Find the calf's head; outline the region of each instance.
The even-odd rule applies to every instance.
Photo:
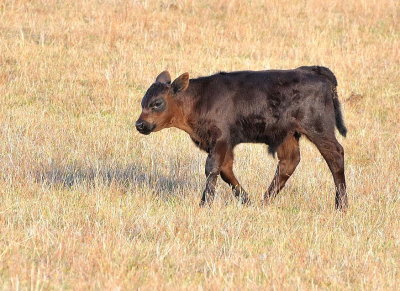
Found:
[[[180,76],[171,83],[171,78],[168,71],[164,71],[158,75],[155,82],[149,88],[145,94],[141,102],[142,110],[141,114],[135,124],[137,130],[141,133],[146,135],[151,133],[171,126],[175,117],[178,112],[178,104],[175,96],[180,92],[186,90],[189,84],[189,74],[185,73]]]

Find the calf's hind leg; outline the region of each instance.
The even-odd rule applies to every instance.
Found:
[[[220,173],[221,177],[225,182],[231,186],[234,196],[241,201],[242,204],[246,204],[250,203],[250,200],[246,191],[242,188],[240,184],[236,178],[233,172],[233,163],[234,157],[233,152],[234,151],[230,150],[226,152],[225,158],[223,164],[222,164]]]
[[[264,202],[268,204],[272,198],[274,198],[281,190],[285,185],[287,181],[293,173],[297,166],[300,161],[299,138],[297,135],[289,135],[277,149],[277,154],[279,161],[274,178],[264,196]]]
[[[333,177],[336,189],[335,204],[336,209],[346,211],[348,204],[348,200],[347,196],[344,168],[344,152],[343,148],[340,144],[336,139],[334,135],[328,137],[322,136],[317,136],[307,135],[311,142],[315,144],[327,163]]]

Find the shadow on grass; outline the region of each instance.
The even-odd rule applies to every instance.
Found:
[[[81,166],[75,164],[63,165],[53,164],[35,174],[35,181],[50,187],[55,186],[69,188],[81,185],[90,187],[115,185],[128,189],[132,187],[143,186],[148,187],[158,193],[164,192],[173,193],[180,188],[195,187],[188,181],[178,178],[173,174],[167,175],[163,175],[156,172],[149,173],[143,168],[134,164],[122,166],[102,166],[98,168]]]

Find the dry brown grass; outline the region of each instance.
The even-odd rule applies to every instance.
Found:
[[[4,289],[153,289],[357,289],[397,289],[400,284],[400,211],[399,175],[400,167],[400,23],[400,5],[397,0],[311,1],[204,1],[21,1],[2,0],[0,5],[0,286]],[[191,76],[205,75],[221,70],[291,68],[311,64],[321,64],[329,67],[336,73],[349,134],[347,139],[340,138],[346,153],[346,167],[350,207],[346,216],[333,210],[333,182],[327,167],[316,149],[305,140],[301,142],[302,162],[286,188],[271,206],[264,208],[257,204],[242,208],[232,199],[228,187],[219,182],[217,201],[210,210],[197,207],[204,183],[203,170],[205,154],[198,151],[185,134],[173,129],[145,137],[134,131],[133,124],[140,110],[140,100],[145,90],[159,72],[168,68],[174,76],[189,70]],[[254,201],[258,201],[272,178],[276,163],[261,145],[242,145],[237,148],[235,171]]]

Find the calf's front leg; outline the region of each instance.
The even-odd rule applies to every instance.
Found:
[[[205,172],[207,179],[205,188],[200,202],[200,206],[211,205],[213,201],[215,194],[215,188],[217,179],[219,174],[220,174],[221,166],[224,160],[227,149],[226,142],[217,142],[214,148],[210,152],[207,158],[205,168]]]
[[[246,191],[244,190],[235,176],[233,172],[233,163],[234,157],[233,150],[231,149],[226,152],[226,153],[224,161],[222,165],[221,164],[221,169],[220,173],[221,177],[225,182],[231,186],[234,196],[243,204],[249,204],[250,200],[248,195]]]

